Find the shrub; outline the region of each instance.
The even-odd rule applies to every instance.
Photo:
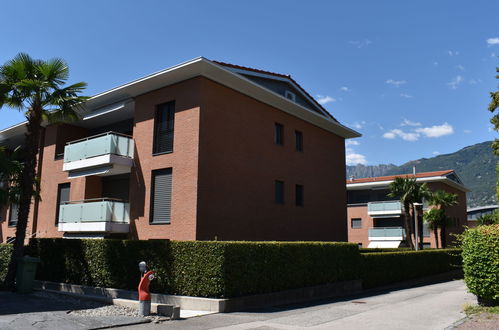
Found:
[[[28,251],[42,260],[36,277],[40,280],[135,290],[139,280],[138,263],[144,259],[156,274],[156,280],[152,282],[151,289],[156,292],[167,292],[173,294],[209,297],[229,297],[270,292],[334,282],[358,277],[359,256],[356,245],[348,243],[302,242],[221,242],[195,241],[142,241],[96,240],[32,239]]]
[[[10,260],[12,248],[12,246],[8,244],[0,244],[0,285],[2,284],[7,274],[8,266]]]
[[[460,250],[456,249],[436,250],[411,251],[376,253],[365,253],[361,254],[362,260],[362,270],[363,287],[368,288],[383,285],[399,281],[407,280],[446,272],[458,269],[461,263],[461,259],[459,254]]]
[[[467,230],[461,235],[460,239],[462,250],[463,266],[465,283],[470,291],[478,297],[480,301],[495,303],[499,303],[499,225],[481,226]]]

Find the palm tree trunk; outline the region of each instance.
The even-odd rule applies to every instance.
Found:
[[[409,210],[409,205],[406,206],[408,207],[404,206],[404,225],[406,233],[406,239],[411,249],[414,249],[414,244],[412,238],[412,230],[410,218],[411,218]]]
[[[440,238],[442,248],[446,248],[446,224],[442,224],[440,233],[441,239]]]
[[[25,156],[23,170],[21,174],[21,183],[19,201],[19,205],[16,232],[12,255],[9,263],[8,270],[4,283],[7,288],[14,289],[17,265],[17,261],[23,256],[25,239],[31,200],[34,194],[34,182],[36,175],[37,152],[39,148],[40,140],[41,114],[41,108],[38,104],[34,104],[29,112],[28,118],[27,131],[23,148]]]
[[[438,248],[438,227],[437,227],[435,228],[434,229],[434,233],[435,243],[435,247]]]
[[[418,211],[416,209],[417,219],[418,228],[419,240],[419,249],[422,250],[424,245],[423,244],[424,235],[423,230],[423,221],[422,217]]]

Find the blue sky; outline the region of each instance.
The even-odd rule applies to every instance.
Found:
[[[70,64],[71,82],[84,81],[88,83],[87,95],[92,95],[148,74],[199,56],[291,75],[341,122],[359,131],[364,136],[347,143],[347,160],[349,164],[359,163],[370,164],[393,163],[398,165],[410,160],[452,152],[466,146],[495,138],[497,134],[491,130],[487,108],[490,91],[496,90],[495,67],[499,65],[499,1],[257,1],[78,1],[0,1],[3,10],[0,64],[4,63],[20,52],[26,52],[36,58],[62,57]],[[0,109],[0,129],[22,121],[22,115],[14,110]]]

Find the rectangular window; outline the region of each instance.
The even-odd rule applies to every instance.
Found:
[[[278,204],[284,204],[284,183],[285,182],[276,180],[275,183],[275,202]]]
[[[431,243],[423,243],[423,249],[430,249],[431,247]]]
[[[295,187],[295,202],[296,206],[303,206],[304,204],[304,189],[303,185],[298,185],[298,183]]]
[[[282,124],[276,123],[275,126],[275,144],[279,145],[283,145],[283,135],[284,129]]]
[[[10,208],[9,217],[8,226],[14,227],[17,226],[18,216],[18,204],[12,203],[10,204]]]
[[[303,136],[302,132],[298,131],[295,131],[295,145],[296,151],[303,151]]]
[[[172,189],[172,168],[157,170],[152,172],[152,182],[151,205],[151,211],[150,221],[152,224],[156,224],[160,223],[167,224],[171,222],[171,211]]]
[[[426,237],[430,237],[430,233],[431,231],[428,224],[429,223],[423,222],[423,236]]]
[[[173,152],[173,142],[174,126],[175,106],[175,102],[173,101],[158,106],[156,111],[155,120],[154,143],[154,148],[153,153],[155,154]]]
[[[60,207],[64,202],[68,202],[70,199],[70,183],[64,183],[58,185],[57,205],[56,206],[56,215],[55,224],[57,225],[59,222],[59,215]]]
[[[360,218],[352,218],[351,221],[351,228],[354,229],[358,229],[362,228],[362,219]]]

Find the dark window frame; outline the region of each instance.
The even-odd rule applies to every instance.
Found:
[[[8,225],[8,227],[17,227],[18,219],[19,205],[14,203],[11,203],[9,207]],[[13,214],[14,213],[12,209],[13,204],[14,205],[17,205],[15,212],[17,214],[15,215],[16,219],[15,221],[12,220]]]
[[[362,229],[362,218],[351,218],[351,229]],[[354,220],[357,220],[360,224],[360,226],[354,226]]]
[[[153,144],[153,148],[152,155],[158,155],[170,153],[174,152],[174,137],[175,115],[175,101],[168,101],[170,102],[163,103],[156,106],[154,121]],[[171,136],[171,142],[167,142],[166,150],[160,150],[160,146],[163,144],[159,144],[159,139],[164,136],[167,140],[169,133]],[[161,115],[164,115],[164,120],[166,123],[166,128],[162,129],[160,124]]]
[[[295,205],[298,206],[303,207],[304,205],[304,186],[300,184],[296,184],[295,187]]]
[[[70,197],[71,183],[69,182],[65,182],[67,183],[62,183],[58,184],[57,191],[56,210],[55,225],[58,226],[59,222],[59,215],[61,203],[61,189],[67,187],[69,188],[69,195]],[[68,197],[68,201],[70,200]]]
[[[301,131],[295,130],[295,150],[301,152],[303,152],[303,134]]]
[[[274,193],[275,191],[274,197],[275,203],[281,205],[285,203],[284,192],[284,188],[285,186],[284,181],[279,180],[275,180],[274,183]]]
[[[282,146],[284,146],[284,125],[279,123],[275,123],[274,128],[274,144]]]
[[[150,198],[149,225],[160,225],[171,224],[172,220],[172,216],[171,214],[173,195],[172,197],[173,187],[173,168],[168,168],[158,169],[151,171],[151,185]],[[170,194],[170,217],[168,220],[158,221],[154,221],[154,210],[155,188],[155,175],[163,173],[167,173],[170,172],[172,183],[172,191]]]

